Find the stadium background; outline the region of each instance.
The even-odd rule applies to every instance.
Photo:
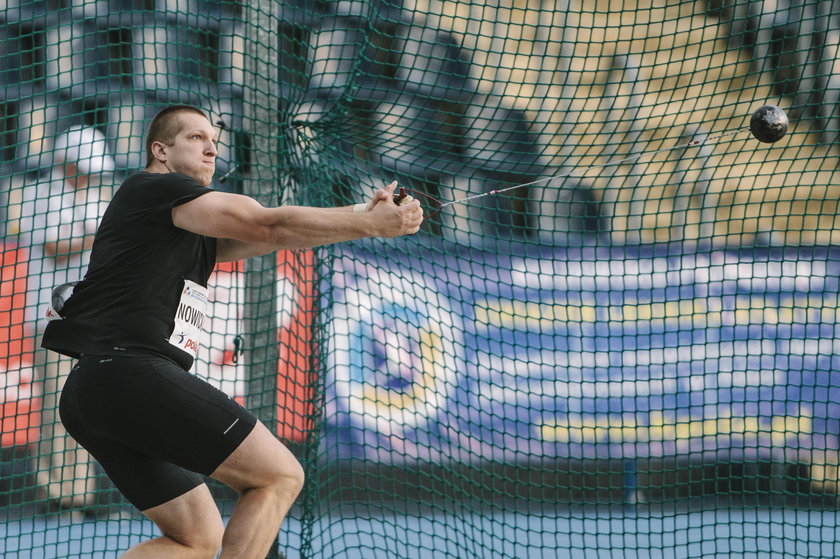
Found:
[[[19,217],[26,185],[36,183],[53,164],[54,138],[71,124],[94,126],[106,136],[116,161],[115,180],[143,164],[142,134],[151,115],[169,102],[194,102],[225,122],[216,187],[255,196],[264,203],[357,204],[390,178],[444,200],[572,173],[568,176],[448,208],[411,239],[375,240],[261,258],[218,270],[213,280],[214,308],[209,342],[195,371],[243,401],[288,441],[308,470],[307,485],[277,543],[287,557],[835,557],[839,426],[836,330],[840,268],[836,252],[839,12],[833,1],[549,2],[225,2],[146,0],[143,4],[51,0],[2,4],[3,52],[0,58],[0,137],[4,230],[0,292],[3,503],[0,548],[6,557],[109,556],[153,532],[98,475],[97,504],[85,513],[49,511],[35,481],[43,390],[36,378],[25,290],[34,280]],[[744,132],[706,143],[705,138],[746,126],[750,112],[767,102],[782,106],[793,120],[790,133],[776,145],[761,145]],[[234,496],[213,485],[225,511]],[[700,145],[658,152],[696,139]],[[620,166],[607,162],[642,155]]]

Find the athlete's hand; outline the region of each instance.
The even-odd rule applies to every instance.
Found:
[[[397,187],[398,181],[394,181],[383,189],[378,190],[374,195],[368,206],[368,210],[377,216],[381,237],[393,237],[417,233],[423,221],[423,210],[419,202],[409,196],[401,200],[398,206],[394,201],[394,192]]]

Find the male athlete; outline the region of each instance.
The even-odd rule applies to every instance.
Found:
[[[151,122],[146,142],[148,167],[126,179],[112,200],[97,231],[87,274],[64,304],[54,296],[59,318],[49,323],[41,345],[79,359],[64,388],[60,404],[61,417],[69,433],[98,460],[121,493],[157,525],[163,535],[130,548],[122,558],[216,558],[239,559],[264,559],[301,487],[305,475],[291,452],[256,418],[217,389],[189,373],[200,332],[199,317],[206,302],[206,284],[216,262],[237,260],[282,249],[300,249],[366,237],[393,237],[417,232],[424,216],[417,201],[397,206],[392,197],[396,182],[377,192],[366,206],[339,208],[284,207],[266,208],[249,197],[207,189],[215,170],[217,133],[207,117],[193,106],[175,105],[160,111]],[[201,475],[207,475],[239,491],[240,497],[226,527]]]

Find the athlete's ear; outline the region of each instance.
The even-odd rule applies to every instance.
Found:
[[[158,140],[154,140],[151,146],[152,154],[157,160],[161,162],[165,162],[167,158],[167,145],[162,142]]]

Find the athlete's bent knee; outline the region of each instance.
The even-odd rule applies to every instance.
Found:
[[[190,557],[194,557],[197,559],[215,559],[221,547],[224,533],[224,524],[219,527],[215,528],[209,526],[201,528],[187,538],[178,542],[190,549],[191,553]]]
[[[201,539],[200,549],[204,554],[206,551],[208,558],[215,559],[222,545],[225,528],[224,524],[221,522],[212,529],[208,529],[204,536]]]
[[[293,464],[290,464],[285,476],[284,477],[284,485],[289,493],[295,497],[299,494],[303,487],[305,480],[305,473],[303,468],[299,461],[294,460]]]
[[[214,559],[222,545],[225,527],[220,517],[217,521],[208,521],[196,523],[186,529],[179,529],[177,534],[162,530],[163,537],[170,539],[190,551],[186,556],[197,559]]]
[[[277,494],[284,500],[293,501],[298,495],[302,489],[305,481],[305,474],[301,465],[296,459],[292,458],[291,460],[286,460],[276,468],[265,478],[263,487],[269,489]]]

